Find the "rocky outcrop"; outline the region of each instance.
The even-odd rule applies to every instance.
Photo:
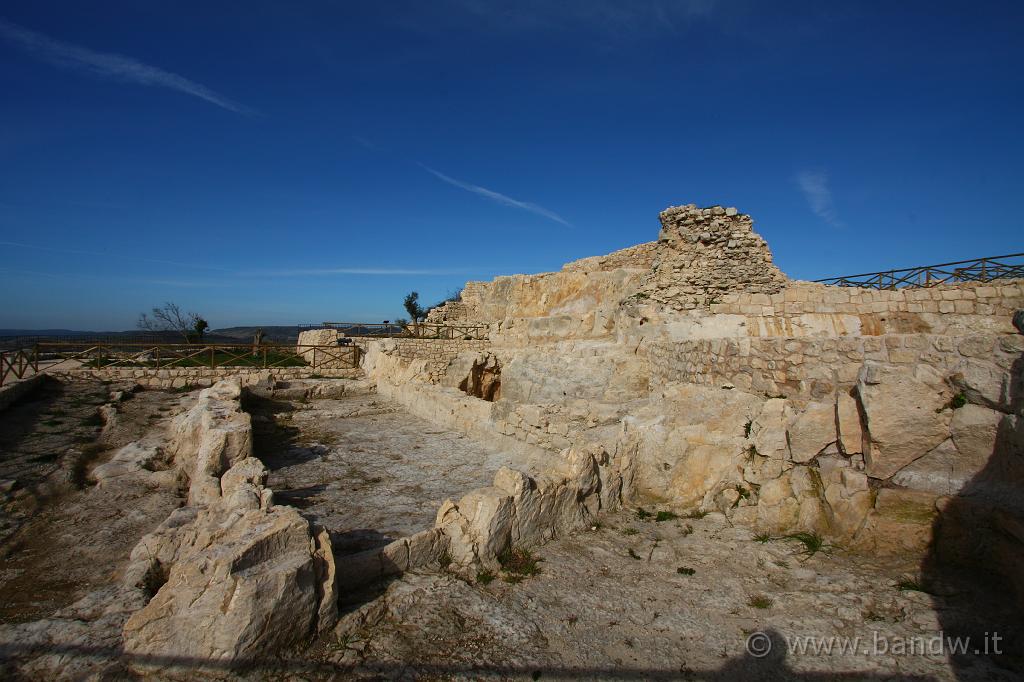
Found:
[[[869,362],[863,366],[856,388],[866,417],[868,439],[864,453],[869,475],[875,478],[885,479],[930,451],[948,437],[952,411],[947,407],[952,394],[938,372],[924,365],[912,369]]]
[[[214,665],[246,663],[291,644],[314,630],[318,614],[317,570],[308,523],[291,507],[240,510],[236,507],[226,515],[219,510],[204,510],[185,531],[164,583],[145,607],[133,614],[124,627],[125,652],[145,658],[192,659]]]
[[[272,491],[265,487],[267,469],[251,453],[250,417],[239,409],[239,382],[225,381],[201,392],[194,406],[174,420],[170,428],[175,465],[190,482],[188,505],[177,510],[136,546],[122,582],[152,597],[124,623],[123,646],[141,672],[184,677],[192,664],[219,667],[244,665],[300,640],[319,629],[331,627],[337,616],[336,570],[329,535],[316,530],[294,508],[274,505]]]
[[[171,451],[175,465],[189,480],[189,503],[198,505],[211,503],[220,497],[220,475],[235,464],[251,456],[251,421],[249,415],[242,410],[240,404],[241,386],[237,380],[224,380],[200,392],[194,407],[173,420],[170,431]]]

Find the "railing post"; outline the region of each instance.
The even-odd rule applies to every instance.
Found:
[[[215,369],[215,350],[211,345],[210,350],[210,367],[211,369]]]

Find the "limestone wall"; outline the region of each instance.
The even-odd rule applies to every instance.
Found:
[[[590,257],[571,262],[563,266],[562,271],[582,271],[586,272],[609,271],[625,268],[630,269],[650,270],[653,265],[658,259],[661,248],[658,242],[648,242],[616,251],[609,254]]]
[[[468,365],[467,358],[427,368],[426,360],[379,352],[371,376],[382,390],[426,418],[473,435],[536,450],[552,459],[570,451],[593,451],[600,465],[621,473],[623,497],[639,504],[651,499],[685,510],[719,511],[736,523],[779,534],[800,530],[819,533],[842,545],[875,553],[939,553],[1011,576],[1024,604],[1023,534],[1024,444],[1024,341],[1011,324],[1013,312],[1024,307],[1024,280],[883,291],[789,281],[773,264],[771,253],[747,217],[732,209],[689,206],[664,210],[659,241],[571,263],[560,272],[506,277],[468,286],[457,314],[491,325],[488,361],[500,369],[501,395],[493,404],[456,392]],[[970,543],[981,537],[990,549],[980,554]]]
[[[392,358],[405,367],[419,361],[428,383],[437,383],[444,374],[449,362],[461,353],[468,352],[477,352],[487,349],[490,345],[489,340],[439,339],[394,338],[378,340],[366,339],[360,340],[361,345],[368,350],[372,347],[374,353],[380,353]],[[371,359],[371,364],[377,361]]]
[[[314,369],[307,367],[285,368],[255,368],[233,367],[204,368],[198,367],[149,370],[134,368],[111,367],[100,369],[73,369],[62,371],[58,370],[47,373],[58,378],[88,378],[113,381],[133,381],[147,388],[160,389],[175,389],[189,387],[209,387],[223,379],[236,378],[245,386],[254,385],[272,379],[284,381],[318,377],[343,378],[355,379],[362,377],[362,371],[358,369]]]
[[[821,398],[852,387],[864,362],[869,360],[904,366],[928,365],[944,373],[984,371],[996,375],[1009,372],[1014,362],[1024,350],[1024,336],[1012,334],[941,335],[923,334],[887,334],[882,336],[721,338],[654,342],[647,347],[651,370],[651,386],[655,388],[679,382],[710,386],[733,386],[741,390],[772,396],[803,398]]]

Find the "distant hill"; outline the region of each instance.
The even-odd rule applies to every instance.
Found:
[[[210,334],[251,342],[258,329],[262,329],[264,333],[263,339],[267,341],[280,342],[296,342],[298,337],[298,328],[294,326],[242,326],[210,330]]]
[[[168,343],[182,343],[182,338],[180,334],[173,332],[162,332],[152,333],[139,330],[121,331],[86,331],[67,329],[36,329],[0,328],[0,346],[19,346],[38,341],[83,341],[132,343],[137,342]],[[258,326],[241,326],[208,331],[204,338],[207,343],[246,343],[251,342]],[[293,343],[297,341],[298,329],[294,326],[264,326],[264,341],[276,343]]]

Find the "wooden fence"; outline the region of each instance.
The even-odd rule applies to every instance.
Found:
[[[171,368],[266,368],[307,367],[313,370],[359,368],[361,349],[354,345],[190,344],[169,344],[66,342],[40,342],[28,347],[0,352],[0,385],[15,379],[21,379],[36,373],[58,370],[119,368],[134,368],[154,371]]]

